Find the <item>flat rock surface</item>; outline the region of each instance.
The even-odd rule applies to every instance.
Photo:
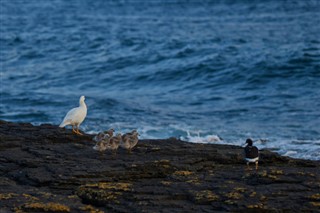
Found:
[[[120,148],[115,156],[107,151],[102,154],[92,149],[94,142],[92,142],[93,135],[86,135],[80,136],[72,134],[71,130],[51,125],[34,126],[26,123],[11,123],[4,121],[0,121],[0,213],[5,212],[222,212],[226,211],[237,212],[319,212],[320,206],[320,162],[316,161],[295,159],[284,157],[267,150],[261,150],[259,171],[247,171],[243,156],[243,148],[236,146],[213,144],[194,144],[178,140],[174,138],[163,140],[140,140],[138,144],[133,150],[131,154]]]

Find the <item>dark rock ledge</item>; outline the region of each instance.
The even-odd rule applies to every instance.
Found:
[[[224,145],[193,144],[174,139],[160,140],[141,140],[131,154],[127,154],[125,150],[119,149],[115,158],[107,151],[103,156],[93,150],[92,135],[79,136],[72,134],[70,130],[61,129],[56,126],[46,125],[35,126],[25,123],[11,123],[4,121],[0,121],[0,212],[181,212],[319,212],[320,206],[320,162],[288,158],[266,150],[262,151],[259,171],[245,171],[241,147]]]

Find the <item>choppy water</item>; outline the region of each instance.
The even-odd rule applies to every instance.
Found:
[[[320,1],[287,1],[283,0],[265,1],[238,0],[202,1],[117,1],[91,0],[74,1],[57,0],[47,1],[25,0],[0,0],[1,96],[0,119],[26,122],[59,124],[68,110],[77,106],[80,95],[85,95],[88,107],[88,115],[81,128],[88,132],[95,132],[111,127],[121,131],[137,128],[144,138],[165,138],[173,136],[196,142],[242,144],[248,136],[253,138],[259,148],[268,148],[293,157],[320,160]],[[222,137],[222,141],[214,142],[216,134]]]

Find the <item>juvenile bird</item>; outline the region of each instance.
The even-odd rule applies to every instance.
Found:
[[[83,135],[83,134],[79,132],[79,127],[80,125],[84,120],[87,114],[87,107],[84,101],[85,101],[85,97],[83,96],[81,96],[79,102],[79,107],[74,108],[69,111],[66,115],[59,127],[64,127],[68,125],[71,125],[72,127],[72,131],[77,134],[79,135]],[[73,128],[76,127],[76,129]]]
[[[93,139],[93,141],[98,142],[102,140],[107,138],[111,138],[113,136],[114,130],[115,129],[110,129],[108,130],[107,130],[103,132],[99,132]]]
[[[132,136],[133,134],[137,132],[137,130],[132,130],[131,132],[123,134],[122,137],[122,141],[123,141],[128,137]]]
[[[103,134],[107,134],[110,136],[108,137],[113,137],[114,131],[116,131],[112,128],[103,132],[105,133]]]
[[[113,154],[115,155],[121,141],[121,133],[119,133],[115,136],[111,137],[107,143],[106,142],[107,149],[112,150]]]
[[[95,150],[101,152],[105,151],[107,149],[107,145],[106,141],[102,140],[100,140],[100,142],[99,140],[93,148]]]
[[[127,149],[128,152],[131,153],[132,148],[136,146],[138,142],[139,138],[138,140],[139,133],[135,130],[134,130],[130,133],[128,133],[123,136],[122,139],[121,147],[125,149]]]
[[[247,163],[247,168],[250,169],[249,164],[250,163],[255,163],[256,167],[256,170],[258,170],[259,153],[259,151],[257,147],[255,146],[253,146],[253,141],[251,139],[247,139],[246,142],[247,145],[244,150],[245,152],[245,159]]]
[[[103,140],[106,135],[102,132],[100,132],[96,135],[95,136],[92,140],[96,142],[98,142],[102,141],[102,138]]]

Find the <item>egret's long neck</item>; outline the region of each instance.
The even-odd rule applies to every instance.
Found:
[[[80,100],[79,103],[80,107],[85,107],[86,109],[86,105],[84,101],[82,100]]]

